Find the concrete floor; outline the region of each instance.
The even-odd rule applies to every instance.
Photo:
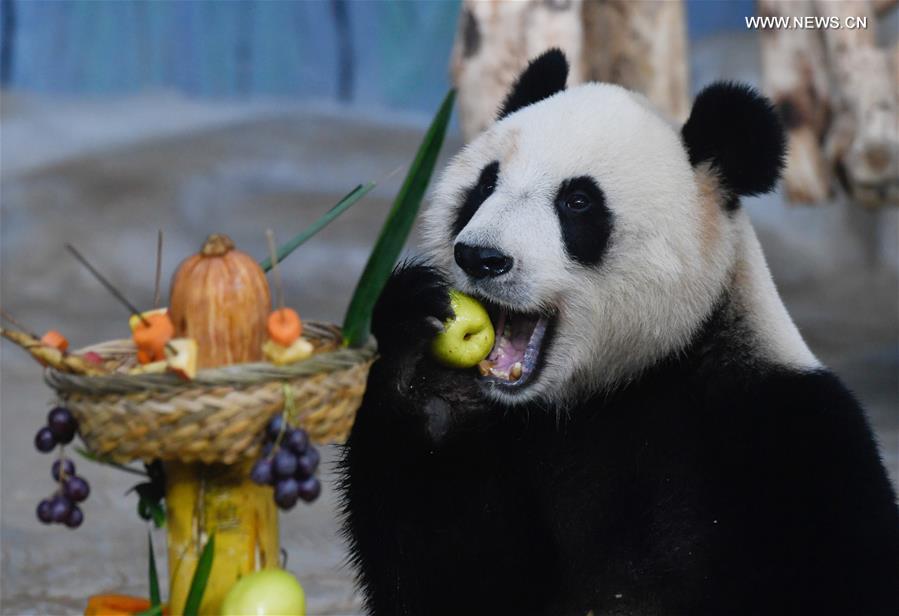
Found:
[[[156,228],[166,232],[165,280],[182,257],[196,250],[208,232],[227,231],[247,253],[265,256],[265,228],[274,228],[281,239],[304,227],[358,181],[381,177],[410,160],[422,133],[406,124],[348,120],[332,112],[284,111],[261,113],[192,131],[84,152],[76,156],[4,172],[0,202],[0,303],[34,330],[61,329],[75,345],[127,335],[127,313],[65,253],[64,242],[74,243],[139,306],[151,305]],[[809,208],[787,207],[776,196],[750,202],[775,278],[794,317],[816,353],[841,373],[867,406],[894,481],[899,477],[899,334],[897,330],[896,213],[870,213],[837,202]],[[107,590],[146,596],[146,526],[135,514],[136,497],[123,495],[134,482],[131,476],[90,463],[76,461],[93,488],[79,531],[40,526],[34,518],[35,504],[51,491],[50,460],[33,450],[32,437],[53,401],[37,366],[20,350],[5,342],[0,347],[0,610],[4,614],[64,614],[81,612],[86,596]],[[339,320],[399,181],[396,177],[288,260],[285,265],[288,299],[305,317]],[[311,614],[353,614],[359,612],[337,531],[331,469],[334,451],[325,451],[325,493],[317,503],[282,516],[282,541],[289,554],[288,564],[307,589]],[[164,533],[153,532],[162,566]],[[14,145],[4,139],[3,158],[15,157]],[[460,142],[451,138],[444,151],[455,152]]]

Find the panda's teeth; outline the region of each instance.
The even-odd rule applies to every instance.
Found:
[[[523,367],[521,362],[516,362],[511,368],[509,374],[510,380],[518,380],[521,376]]]
[[[487,376],[491,374],[493,365],[493,362],[486,359],[478,363],[478,369],[481,376]]]

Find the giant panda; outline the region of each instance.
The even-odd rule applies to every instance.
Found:
[[[372,316],[380,353],[340,464],[344,529],[368,613],[380,615],[576,615],[899,614],[899,511],[864,413],[850,392],[811,352],[784,308],[740,198],[772,191],[784,161],[785,137],[771,104],[749,87],[731,83],[712,84],[697,96],[686,124],[678,130],[641,96],[615,85],[592,83],[566,89],[567,61],[555,49],[534,60],[515,82],[494,125],[464,148],[446,167],[423,219],[423,255],[396,268]],[[450,314],[448,288],[479,298],[499,328],[489,372],[447,369],[430,358],[428,344]]]

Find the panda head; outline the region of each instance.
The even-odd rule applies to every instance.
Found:
[[[511,90],[494,125],[465,147],[445,169],[423,220],[426,256],[448,275],[453,286],[484,301],[495,323],[497,343],[479,380],[490,396],[510,404],[536,399],[551,402],[615,387],[686,345],[726,291],[733,272],[741,224],[745,223],[738,198],[770,191],[778,179],[784,152],[784,134],[770,103],[747,87],[726,83],[709,86],[697,98],[687,122],[679,132],[641,96],[616,85],[590,83],[566,90],[567,63],[562,52],[553,49],[531,62]]]

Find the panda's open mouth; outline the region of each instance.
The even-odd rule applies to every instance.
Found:
[[[480,362],[478,366],[482,379],[501,386],[515,388],[524,386],[538,370],[541,353],[547,334],[549,318],[538,314],[525,314],[512,312],[504,309],[495,309],[490,311],[495,331],[495,340],[493,348],[487,358]]]

